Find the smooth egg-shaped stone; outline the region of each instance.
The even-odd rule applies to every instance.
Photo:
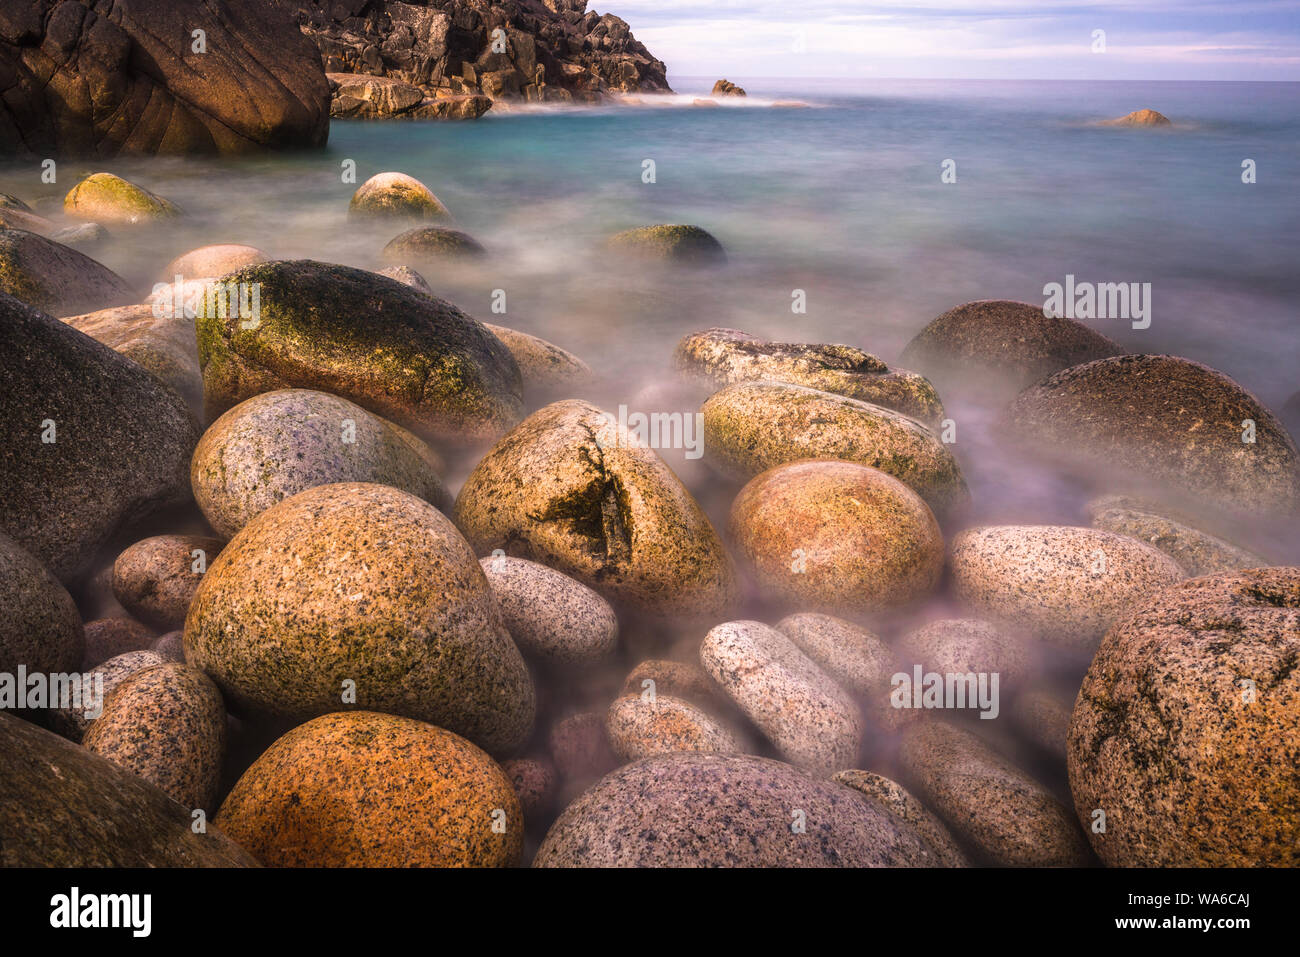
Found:
[[[354,193],[350,201],[348,213],[350,218],[410,219],[415,220],[445,220],[451,218],[447,209],[425,184],[406,174],[398,172],[383,172],[370,177]]]
[[[140,540],[119,554],[113,565],[112,584],[114,596],[132,616],[161,632],[182,628],[191,602],[208,564],[220,553],[225,540],[207,536],[185,535],[162,535]]]
[[[745,750],[737,736],[723,724],[690,702],[664,694],[647,695],[627,695],[616,699],[610,707],[607,718],[607,728],[612,749],[624,762],[632,761],[655,754],[671,752],[714,752],[731,753]]]
[[[74,218],[102,223],[134,224],[149,223],[181,216],[181,210],[172,202],[118,176],[104,171],[88,175],[68,192],[63,205],[66,213]]]
[[[501,608],[505,623],[516,643],[525,654],[549,663],[563,665],[589,664],[609,658],[617,648],[618,622],[614,611],[600,595],[580,582],[554,569],[526,560],[501,555],[482,559],[480,563]]]
[[[15,676],[22,665],[30,672],[46,674],[72,672],[81,664],[85,651],[85,639],[82,621],[75,602],[67,590],[38,560],[5,534],[0,531],[0,673]]]

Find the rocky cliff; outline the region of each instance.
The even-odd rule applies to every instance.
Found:
[[[319,46],[326,71],[332,74],[365,74],[390,77],[415,85],[432,97],[484,94],[495,100],[596,101],[609,92],[669,92],[665,66],[632,36],[628,24],[616,16],[586,10],[587,0],[417,0],[297,0],[293,3],[301,30]]]

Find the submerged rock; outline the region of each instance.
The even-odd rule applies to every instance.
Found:
[[[66,196],[63,204],[65,212],[74,218],[99,222],[133,225],[178,217],[183,213],[175,204],[114,174],[99,172],[90,175],[73,187]]]
[[[243,244],[215,244],[195,248],[171,261],[159,277],[161,282],[172,283],[178,275],[186,279],[210,277],[219,277],[243,267],[269,261],[269,257],[257,247]]]
[[[1100,125],[1134,127],[1166,127],[1172,125],[1171,121],[1161,113],[1150,109],[1141,109],[1119,118],[1102,121]]]
[[[609,248],[616,252],[643,259],[657,261],[696,264],[718,264],[726,262],[726,254],[721,244],[714,236],[698,226],[688,225],[656,225],[627,230],[619,233],[608,241]]]
[[[611,747],[625,763],[656,754],[678,752],[702,752],[735,753],[745,750],[738,739],[729,729],[695,705],[669,695],[656,694],[652,697],[637,695],[621,696],[611,706],[606,720]]]
[[[486,255],[486,250],[473,237],[462,231],[441,227],[418,227],[402,233],[386,244],[381,253],[383,260],[409,266],[432,266],[441,262],[470,257],[481,257]]]
[[[579,357],[543,339],[506,327],[485,323],[485,327],[509,349],[520,369],[525,393],[551,393],[568,388],[576,388],[589,384],[594,377],[591,368]]]

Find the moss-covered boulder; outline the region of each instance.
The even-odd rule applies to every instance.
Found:
[[[442,227],[426,227],[414,228],[400,234],[384,246],[381,255],[386,262],[415,267],[428,266],[449,260],[486,256],[487,250],[472,237],[463,231]]]
[[[223,277],[227,289],[244,289],[250,303],[256,290],[259,308],[223,317],[205,314],[196,321],[207,413],[213,418],[250,396],[282,388],[309,388],[336,394],[422,435],[454,442],[473,442],[494,438],[518,421],[522,408],[520,371],[508,349],[480,323],[450,304],[373,272],[309,261],[283,261],[250,266]]]
[[[713,328],[682,337],[675,350],[674,361],[679,371],[687,377],[718,389],[735,383],[763,380],[793,384],[840,395],[898,411],[933,427],[944,418],[943,407],[932,385],[917,373],[893,369],[878,358],[848,345],[787,343],[765,340],[734,329]]]
[[[182,216],[180,208],[166,199],[111,173],[99,172],[88,176],[71,189],[64,199],[64,210],[70,217],[102,223],[132,224],[156,222]]]
[[[0,228],[0,290],[43,312],[62,317],[129,303],[136,298],[127,282],[105,266],[71,248],[28,231]]]
[[[654,261],[695,264],[718,264],[726,262],[726,253],[720,242],[711,234],[696,225],[664,224],[630,229],[619,233],[608,239],[609,248],[619,254]]]
[[[614,602],[660,617],[717,617],[736,599],[736,583],[730,559],[703,511],[657,453],[608,414],[585,402],[574,400],[551,404],[536,412],[498,442],[468,477],[455,504],[455,521],[482,556],[497,550],[552,566],[580,580]]]
[[[349,203],[348,218],[367,219],[451,220],[450,212],[420,180],[399,172],[386,172],[372,176],[356,190]]]
[[[879,406],[801,386],[767,382],[747,382],[726,387],[711,397],[703,406],[705,460],[730,477],[744,482],[767,469],[801,459],[838,459],[870,466],[898,478],[919,494],[937,515],[945,515],[970,501],[960,466],[936,434],[910,417]]]

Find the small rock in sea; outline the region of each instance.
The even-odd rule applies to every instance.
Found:
[[[104,701],[102,715],[90,725],[83,739],[83,746],[146,779],[189,810],[200,809],[213,814],[226,744],[226,713],[219,691],[203,672],[179,663],[165,663],[137,671],[120,682]]]
[[[1150,109],[1141,109],[1119,118],[1102,121],[1100,125],[1131,127],[1165,127],[1172,126],[1171,121],[1161,113]]]
[[[1004,300],[980,300],[959,305],[931,321],[903,348],[899,362],[946,381],[970,382],[1014,393],[1046,376],[1078,364],[1122,354],[1125,350],[1106,336],[1071,318],[1046,316],[1042,305]]]
[[[1188,580],[1151,596],[1108,632],[1089,668],[1073,710],[1068,737],[1068,767],[1075,808],[1099,857],[1111,867],[1294,867],[1300,863],[1300,777],[1300,668],[1300,567],[1270,567]],[[1105,815],[1105,833],[1091,827],[1100,809]]]
[[[542,819],[552,807],[556,793],[556,773],[552,763],[540,757],[526,757],[505,761],[501,766],[503,772],[511,782],[521,807],[526,822]]]
[[[382,258],[386,261],[414,267],[435,267],[440,263],[452,260],[486,256],[486,249],[467,233],[450,228],[425,226],[414,228],[400,234],[385,245],[381,253]]]
[[[191,813],[148,781],[102,757],[19,718],[0,712],[0,867],[132,868],[137,867],[231,867],[256,866],[254,858],[211,824],[203,834],[194,833]]]
[[[711,234],[698,226],[688,225],[654,225],[622,231],[609,239],[608,246],[614,251],[643,259],[679,263],[702,264],[718,264],[726,261],[726,253],[720,242]]]
[[[627,605],[655,618],[717,618],[736,601],[737,587],[730,558],[705,514],[657,453],[628,431],[619,429],[615,418],[584,401],[556,402],[537,411],[498,442],[478,464],[463,486],[454,509],[456,524],[482,556],[497,549],[556,568],[591,587],[616,606]]]
[[[195,320],[148,303],[107,309],[75,316],[65,317],[62,321],[143,367],[181,395],[192,410],[202,412],[203,387],[195,336]]]
[[[500,607],[506,626],[515,642],[525,655],[549,664],[564,665],[588,665],[610,658],[617,649],[618,621],[614,611],[601,596],[580,582],[552,568],[527,560],[500,555],[483,558],[480,563]]]
[[[734,329],[713,328],[684,336],[675,347],[674,362],[679,372],[689,381],[706,383],[712,391],[732,384],[764,380],[791,384],[847,397],[900,412],[932,428],[937,427],[946,413],[932,385],[922,376],[905,370],[893,369],[877,357],[849,345],[788,343],[765,340]]]
[[[775,468],[756,476],[743,488],[732,505],[728,527],[745,566],[765,595],[790,605],[833,614],[868,614],[906,606],[934,591],[943,571],[944,545],[939,526],[925,502],[902,482],[880,471],[854,463],[818,460],[797,462]]]
[[[131,615],[148,625],[164,632],[182,628],[193,596],[209,563],[218,555],[224,544],[223,539],[191,535],[162,535],[140,540],[120,553],[114,564],[112,586],[115,597]]]
[[[228,410],[210,426],[199,441],[191,461],[190,478],[195,500],[214,530],[228,539],[271,506],[309,488],[340,482],[371,482],[401,489],[440,508],[451,504],[440,477],[445,468],[439,456],[424,442],[406,430],[345,399],[322,392],[303,389],[287,389],[259,394]]]
[[[473,552],[451,523],[432,505],[401,490],[369,483],[341,483],[312,488],[280,502],[249,522],[209,566],[191,606],[185,629],[186,660],[208,672],[235,709],[301,720],[350,707],[384,710],[435,722],[498,754],[519,748],[531,734],[535,703],[532,677],[503,623],[497,602]]]
[[[147,649],[127,652],[109,659],[86,672],[94,689],[94,701],[83,695],[80,705],[73,701],[66,707],[50,708],[50,727],[59,734],[75,742],[80,742],[88,729],[102,712],[102,708],[109,694],[125,680],[139,671],[165,663],[165,657],[155,650]],[[93,683],[97,680],[102,682],[101,688],[94,688]]]
[[[127,304],[137,298],[127,282],[111,270],[76,250],[31,232],[6,228],[0,230],[0,292],[6,293],[29,306],[54,316],[61,317]]]
[[[526,395],[535,393],[546,394],[565,389],[579,388],[589,384],[594,377],[591,368],[579,357],[541,338],[499,325],[484,323],[485,327],[509,349],[520,369]]]
[[[393,715],[362,711],[325,715],[299,726],[276,741],[244,773],[224,801],[214,822],[268,867],[517,867],[522,856],[524,815],[510,779],[490,757],[472,743],[440,727]]]
[[[708,674],[789,762],[827,775],[856,764],[864,730],[857,702],[785,635],[757,621],[723,623],[710,630],[700,647],[700,661]]]
[[[517,421],[522,411],[520,371],[508,349],[480,323],[447,302],[425,295],[406,285],[368,271],[309,261],[279,261],[245,267],[223,278],[226,283],[259,289],[258,316],[200,316],[196,323],[207,413],[212,419],[247,398],[280,388],[308,388],[336,394],[421,435],[464,445],[495,438]]]
[[[82,621],[75,602],[64,586],[33,556],[7,535],[0,531],[0,674],[16,675],[19,667],[24,666],[30,673],[53,674],[74,672],[81,663],[85,653],[85,642]]]
[[[917,492],[937,515],[945,515],[968,503],[970,498],[960,465],[935,433],[907,415],[854,399],[801,386],[770,382],[745,382],[723,388],[702,405],[706,461],[726,475],[744,482],[768,469],[802,459],[836,459],[866,465],[892,475]]]
[[[1012,700],[1008,713],[1011,723],[1021,738],[1031,743],[1056,760],[1063,766],[1067,759],[1067,739],[1073,701],[1052,691],[1039,689],[1021,693]]]
[[[918,832],[860,793],[814,774],[774,760],[749,755],[708,753],[672,753],[646,758],[612,772],[566,808],[551,827],[534,860],[533,867],[876,867],[925,866],[927,845]]]
[[[1135,538],[1090,528],[1062,526],[988,526],[963,530],[951,542],[950,566],[954,595],[977,615],[1010,629],[1022,630],[1047,643],[1069,649],[1092,650],[1107,628],[1144,597],[1185,577],[1182,570],[1170,557]]]
[[[1056,458],[1083,468],[1104,469],[1111,485],[1119,478],[1138,486],[1160,483],[1170,494],[1184,493],[1193,496],[1210,508],[1262,514],[1293,514],[1300,506],[1300,450],[1279,420],[1250,393],[1223,373],[1188,359],[1164,355],[1128,355],[1098,360],[1066,369],[1024,390],[1004,412],[999,424],[1003,439],[1030,452]]]
[[[356,190],[350,202],[348,214],[350,218],[389,218],[423,220],[450,220],[451,216],[448,210],[424,184],[410,176],[397,172],[384,172],[371,177]]]
[[[946,823],[956,837],[965,842],[990,864],[1017,867],[1086,867],[1091,859],[1083,835],[1067,809],[1040,784],[998,754],[973,733],[934,719],[911,724],[904,732],[899,757],[903,778],[913,792]]]
[[[1088,511],[1094,527],[1139,539],[1166,553],[1180,565],[1190,578],[1228,571],[1267,566],[1271,563],[1258,555],[1193,526],[1190,519],[1186,520],[1156,505],[1126,496],[1108,495],[1088,502]]]
[[[85,650],[81,664],[82,670],[90,670],[110,659],[127,652],[150,649],[157,634],[142,623],[127,617],[113,617],[94,620],[84,624]]]
[[[657,694],[653,696],[629,695],[618,697],[610,707],[607,718],[607,729],[611,747],[623,762],[634,761],[655,754],[675,752],[707,752],[734,753],[746,750],[734,733],[723,724],[693,704],[666,694]]]
[[[920,665],[923,672],[933,672],[941,675],[956,674],[997,675],[997,693],[1001,695],[1014,690],[1028,676],[1033,664],[1033,654],[1026,642],[983,621],[970,619],[945,619],[931,622],[906,635],[896,644],[903,672],[910,675],[915,665]],[[967,701],[967,707],[974,708],[977,702]]]
[[[695,98],[692,102],[693,107],[716,108],[720,105],[715,100],[704,98]]]
[[[161,282],[172,283],[178,275],[185,280],[208,277],[220,277],[244,267],[269,261],[269,257],[260,249],[247,244],[214,244],[196,248],[179,256],[170,262],[159,277]]]
[[[897,782],[878,774],[861,770],[844,770],[833,775],[832,780],[859,791],[875,802],[902,823],[915,831],[924,841],[928,854],[922,861],[926,866],[941,867],[968,867],[969,863],[966,856],[943,823],[914,796]]]
[[[181,397],[146,370],[77,330],[0,293],[0,367],[5,370],[6,386],[0,393],[0,526],[61,580],[71,581],[91,566],[97,553],[124,522],[138,520],[156,508],[189,500],[188,464],[200,430]]]
[[[130,224],[153,223],[181,216],[183,211],[169,201],[111,173],[99,172],[86,177],[69,191],[64,200],[64,210],[70,217],[102,223]]]
[[[712,95],[723,95],[745,97],[747,92],[744,89],[724,79],[717,80],[712,89]]]

